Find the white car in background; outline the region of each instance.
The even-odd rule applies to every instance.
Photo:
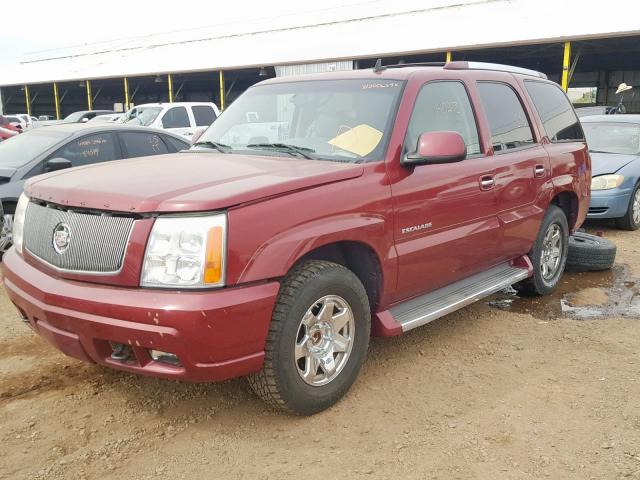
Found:
[[[220,113],[219,109],[214,103],[206,102],[175,102],[171,103],[153,103],[137,105],[127,112],[124,119],[124,123],[146,126],[164,129],[180,134],[190,138],[195,134],[211,125]]]

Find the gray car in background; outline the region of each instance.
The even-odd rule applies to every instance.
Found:
[[[190,147],[190,143],[183,136],[162,130],[145,127],[136,127],[111,123],[90,125],[77,123],[55,125],[45,128],[30,130],[0,143],[0,200],[4,207],[4,224],[0,233],[0,254],[4,253],[12,244],[11,236],[15,207],[26,180],[33,176],[61,169],[120,159],[173,153]]]

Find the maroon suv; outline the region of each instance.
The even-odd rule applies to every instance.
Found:
[[[510,285],[541,296],[554,290],[564,270],[568,237],[584,220],[589,202],[590,161],[579,121],[561,88],[537,72],[499,65],[452,62],[440,66],[407,65],[264,81],[246,91],[216,121],[190,150],[177,154],[92,165],[32,178],[15,211],[14,247],[4,258],[5,285],[9,296],[31,328],[69,356],[127,371],[188,381],[213,381],[246,375],[257,394],[270,403],[296,414],[310,414],[328,407],[344,395],[354,381],[365,358],[370,335],[397,336]]]

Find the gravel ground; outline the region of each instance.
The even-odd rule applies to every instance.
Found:
[[[0,297],[0,479],[210,479],[249,479],[303,477],[310,479],[396,478],[421,479],[640,479],[640,320],[620,313],[589,320],[576,319],[562,314],[561,303],[567,299],[580,305],[618,302],[609,289],[616,273],[567,275],[560,294],[544,299],[516,299],[493,307],[484,301],[395,339],[374,339],[364,368],[348,396],[332,409],[310,418],[295,418],[271,410],[254,397],[243,380],[207,385],[194,385],[139,377],[66,358],[21,324],[3,292]],[[640,276],[640,233],[621,232],[597,224],[589,228],[602,231],[618,245],[618,271],[628,276],[620,285],[633,290],[635,276]]]

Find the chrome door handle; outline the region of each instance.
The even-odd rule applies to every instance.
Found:
[[[536,165],[534,168],[534,176],[538,178],[544,177],[546,172],[546,169],[544,165]]]
[[[495,181],[493,177],[491,176],[484,176],[480,178],[480,186],[481,190],[491,190],[495,185]]]

